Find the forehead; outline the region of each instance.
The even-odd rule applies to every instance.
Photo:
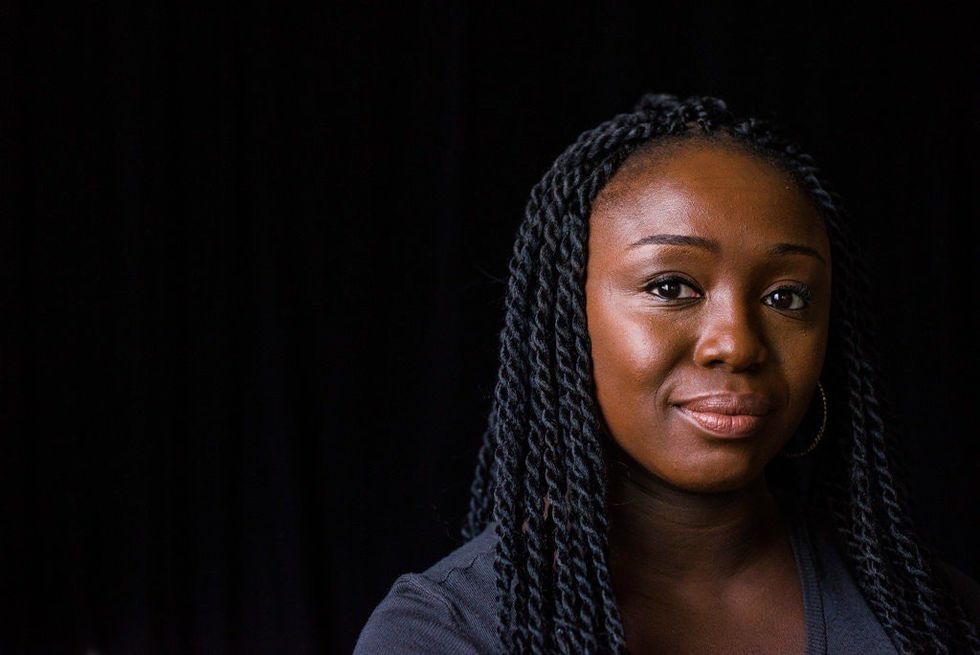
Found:
[[[590,221],[590,247],[614,246],[618,249],[652,233],[691,234],[713,239],[733,247],[785,242],[803,243],[828,254],[829,246],[823,224],[816,209],[789,174],[767,161],[729,145],[691,141],[669,147],[666,151],[638,152],[629,158],[600,192],[595,200]]]

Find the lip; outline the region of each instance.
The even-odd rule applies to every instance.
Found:
[[[744,438],[756,432],[764,423],[772,405],[767,396],[756,393],[713,393],[690,398],[673,403],[674,407],[692,424],[711,435],[723,438]]]

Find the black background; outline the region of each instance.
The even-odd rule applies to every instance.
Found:
[[[4,652],[151,653],[348,652],[367,616],[399,572],[423,569],[453,548],[492,386],[509,248],[531,186],[576,134],[631,106],[644,90],[720,96],[739,112],[773,116],[789,126],[818,158],[846,200],[877,282],[872,302],[884,331],[881,345],[922,528],[947,560],[980,578],[980,445],[977,432],[977,40],[964,7],[914,11],[896,6],[832,12],[818,3],[792,11],[740,3],[584,3],[506,9],[496,3],[354,5],[229,4],[224,6],[141,2],[125,6],[4,4],[0,16],[0,182],[3,388],[0,451],[0,615]]]

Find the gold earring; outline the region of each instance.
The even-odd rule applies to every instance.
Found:
[[[821,425],[814,440],[808,447],[801,451],[796,453],[790,453],[782,452],[781,455],[787,458],[794,459],[802,457],[811,452],[819,443],[824,433],[826,427],[828,411],[827,399],[821,383],[818,380],[818,389],[820,393],[823,413]]]

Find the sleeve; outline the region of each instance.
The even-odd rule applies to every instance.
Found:
[[[398,578],[387,595],[375,609],[362,630],[354,650],[354,655],[398,655],[475,653],[476,649],[460,627],[461,623],[459,613],[436,585],[417,574],[406,574]]]

